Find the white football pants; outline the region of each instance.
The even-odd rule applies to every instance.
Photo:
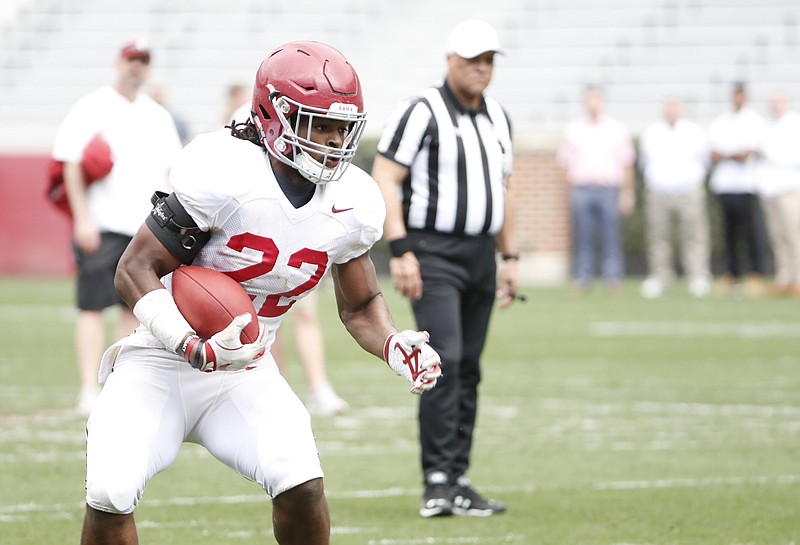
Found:
[[[182,443],[186,441],[202,445],[216,458],[247,479],[257,483],[272,497],[305,482],[323,475],[312,431],[308,412],[280,374],[271,355],[267,354],[255,368],[240,371],[204,373],[194,369],[176,355],[163,349],[125,346],[119,355],[92,412],[87,425],[87,444],[86,501],[90,507],[109,513],[131,513],[135,508],[149,479],[169,466],[176,458]]]

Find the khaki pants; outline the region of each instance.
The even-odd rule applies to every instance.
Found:
[[[800,191],[792,191],[777,196],[761,199],[764,212],[775,264],[775,283],[780,286],[800,286]]]
[[[700,186],[695,189],[686,192],[675,194],[661,193],[649,190],[646,195],[646,212],[648,232],[648,258],[651,277],[667,284],[675,277],[673,258],[673,236],[676,231],[679,239],[682,266],[688,280],[710,280],[710,234],[705,188]]]

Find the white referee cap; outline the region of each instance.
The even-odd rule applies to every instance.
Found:
[[[470,59],[489,51],[504,54],[504,50],[501,48],[496,30],[487,23],[481,20],[472,19],[463,21],[456,25],[451,32],[449,38],[447,53],[453,53],[463,58]]]

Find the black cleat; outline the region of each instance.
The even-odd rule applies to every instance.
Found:
[[[471,487],[468,479],[462,476],[458,479],[456,484],[452,486],[450,492],[452,499],[452,513],[456,515],[465,516],[489,516],[505,512],[507,507],[504,503],[494,500],[487,500]]]
[[[427,518],[441,516],[449,516],[453,514],[453,503],[451,497],[451,488],[449,484],[447,476],[442,472],[432,472],[426,479],[427,482],[419,512],[422,517]]]

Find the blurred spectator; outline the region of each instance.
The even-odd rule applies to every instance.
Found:
[[[764,121],[761,115],[747,105],[747,95],[744,83],[734,83],[732,97],[732,110],[723,113],[712,122],[709,129],[711,156],[713,167],[710,184],[711,190],[717,195],[722,212],[725,247],[725,271],[716,284],[715,289],[719,295],[729,292],[747,274],[744,286],[747,294],[753,296],[761,295],[763,287],[763,277],[765,270],[765,251],[758,199],[756,195],[756,163],[754,155],[764,129]],[[741,266],[739,254],[742,241],[746,244],[749,270]]]
[[[710,292],[710,237],[706,193],[704,183],[708,169],[708,144],[704,129],[698,124],[683,118],[682,102],[675,98],[669,98],[664,103],[663,118],[646,129],[640,138],[639,159],[645,185],[645,210],[647,225],[649,275],[640,288],[643,297],[648,298],[660,297],[674,279],[673,254],[673,235],[676,230],[680,240],[681,259],[690,294],[695,297],[704,297]]]
[[[337,395],[327,378],[323,333],[318,314],[318,295],[314,292],[294,304],[287,316],[292,321],[296,351],[303,368],[308,388],[305,405],[312,415],[329,416],[344,413],[349,407],[348,403]],[[285,376],[283,334],[279,331],[271,348],[281,374]]]
[[[116,306],[120,311],[115,340],[131,333],[140,323],[115,290],[114,275],[121,255],[151,209],[150,198],[155,190],[166,190],[168,170],[174,157],[182,146],[170,113],[141,90],[149,75],[151,52],[143,41],[127,43],[121,50],[115,64],[117,80],[113,86],[105,86],[80,99],[71,109],[59,128],[54,142],[53,159],[64,162],[64,180],[73,219],[73,249],[77,266],[77,304],[79,311],[76,323],[75,340],[81,387],[76,409],[83,417],[88,415],[99,392],[98,367],[107,344],[105,338],[104,310]],[[109,143],[114,165],[109,175],[87,187],[80,162],[84,146],[98,133]]]
[[[168,103],[166,91],[162,83],[151,81],[148,86],[148,93],[155,101],[169,111],[173,119],[181,141],[185,146],[191,139],[191,134],[189,130],[188,125],[185,120],[170,107]]]
[[[598,87],[588,87],[584,93],[586,116],[569,124],[558,152],[558,161],[565,170],[571,189],[570,199],[573,231],[573,277],[575,290],[585,292],[590,288],[595,274],[595,246],[599,244],[602,249],[600,271],[608,289],[613,292],[618,289],[624,274],[624,259],[621,242],[620,217],[632,213],[634,206],[633,172],[634,150],[630,134],[620,122],[605,113],[604,94]]]
[[[234,115],[239,108],[248,104],[246,111],[249,116],[249,107],[251,100],[251,93],[248,87],[239,83],[232,83],[227,89],[225,109],[222,117],[223,125],[228,125],[234,117]],[[243,122],[240,118],[236,121]]]
[[[792,110],[787,96],[782,93],[775,93],[770,99],[773,121],[767,125],[759,150],[761,161],[759,171],[759,190],[761,197],[775,262],[774,294],[800,296],[800,114]]]

